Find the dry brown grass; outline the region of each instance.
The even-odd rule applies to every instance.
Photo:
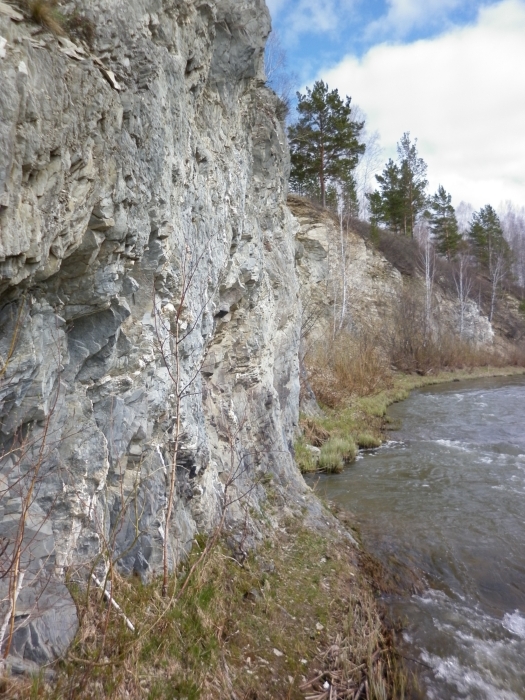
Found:
[[[319,684],[330,683],[332,700],[352,698],[361,687],[361,698],[390,698],[401,700],[405,697],[406,674],[397,666],[392,636],[383,625],[367,575],[360,573],[356,552],[345,537],[335,532],[322,535],[306,530],[297,519],[283,522],[281,531],[239,565],[223,545],[217,546],[189,584],[182,599],[167,607],[161,593],[161,578],[145,586],[140,580],[115,577],[113,593],[138,629],[133,634],[113,608],[108,609],[97,591],[74,590],[81,616],[81,627],[76,641],[65,660],[58,665],[58,678],[52,686],[40,679],[9,687],[10,698],[130,700],[146,699],[228,700],[234,698],[303,700],[316,696]],[[173,592],[181,587],[189,563],[171,583]]]
[[[330,438],[330,433],[319,424],[315,419],[306,417],[301,419],[300,424],[303,434],[308,444],[312,445],[316,447],[320,447]]]
[[[54,35],[62,36],[66,33],[64,27],[65,20],[58,9],[58,4],[57,0],[21,0],[20,5],[27,13],[31,20],[52,32]]]
[[[478,367],[486,367],[525,366],[525,348],[511,345],[506,351],[501,347],[481,345],[461,337],[447,328],[434,323],[431,332],[426,332],[424,316],[419,301],[404,297],[397,312],[394,330],[390,331],[388,339],[388,349],[391,364],[399,371],[410,373],[414,372],[425,375],[445,370],[459,370]]]
[[[368,335],[355,336],[344,332],[338,335],[331,344],[320,343],[312,348],[305,359],[310,384],[319,402],[325,406],[334,407],[342,405],[352,396],[368,396],[389,386],[391,382],[391,374],[387,360],[381,350],[380,340]]]
[[[525,367],[525,347],[516,345],[504,347],[479,346],[466,340],[462,340],[455,334],[446,329],[439,329],[431,334],[424,333],[424,321],[404,305],[400,309],[394,329],[382,334],[381,348],[368,339],[341,334],[331,346],[319,345],[310,352],[306,361],[309,381],[320,404],[328,408],[340,408],[351,405],[358,398],[371,397],[393,388],[398,382],[399,373],[427,376],[443,372],[481,368]],[[304,437],[309,444],[320,446],[327,440],[326,430],[317,418],[309,418],[300,422]]]

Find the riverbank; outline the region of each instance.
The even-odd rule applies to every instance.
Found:
[[[192,700],[217,698],[262,700],[318,698],[406,698],[407,678],[394,647],[393,633],[386,627],[376,603],[374,577],[368,558],[366,567],[347,532],[348,518],[342,511],[338,521],[326,510],[326,517],[331,527],[322,532],[313,532],[297,519],[285,520],[274,537],[268,539],[244,561],[234,559],[230,550],[220,541],[201,559],[206,543],[202,539],[178,575],[171,579],[168,600],[162,598],[160,579],[144,586],[139,580],[114,576],[112,593],[122,610],[107,606],[95,589],[87,593],[72,586],[82,622],[78,636],[68,655],[50,672],[44,669],[32,679],[13,682],[4,680],[0,695],[11,698],[135,698]]]
[[[388,375],[374,393],[364,396],[351,396],[343,406],[335,408],[324,407],[319,415],[301,416],[301,426],[302,434],[295,443],[296,461],[304,474],[320,471],[337,473],[354,460],[359,450],[377,447],[386,440],[386,433],[389,429],[395,429],[396,425],[390,425],[386,414],[388,406],[407,398],[412,390],[428,386],[450,382],[489,377],[517,376],[525,374],[525,368],[517,366],[495,367],[488,366],[460,370],[442,371],[425,375],[399,373]]]

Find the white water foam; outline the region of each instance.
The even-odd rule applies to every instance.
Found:
[[[506,690],[498,686],[496,679],[495,680],[489,672],[485,678],[479,673],[462,665],[455,656],[443,658],[423,652],[421,656],[423,662],[431,666],[438,678],[455,687],[460,695],[449,695],[448,700],[459,698],[472,697],[473,690],[488,700],[522,700],[514,692]],[[427,696],[433,700],[444,700],[441,689],[438,696],[430,686]]]
[[[464,443],[457,441],[446,439],[438,439],[433,441],[443,446],[460,450],[460,451],[471,452],[473,451],[472,447],[468,446]]]
[[[525,618],[516,610],[513,614],[506,613],[504,616],[502,622],[503,627],[514,634],[522,639],[525,639]]]

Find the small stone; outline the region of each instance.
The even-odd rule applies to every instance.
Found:
[[[316,623],[316,628],[319,632],[323,630],[324,628],[324,626],[320,623]]]
[[[275,648],[273,648],[273,652],[275,656],[279,657],[283,657],[285,655],[281,651]]]
[[[114,72],[108,69],[100,68],[102,73],[108,82],[115,90],[120,91],[123,89],[117,81]]]

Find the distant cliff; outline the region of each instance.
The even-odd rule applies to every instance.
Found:
[[[296,240],[297,272],[303,309],[303,336],[323,337],[335,328],[357,334],[371,334],[379,344],[388,345],[388,335],[395,333],[408,301],[411,308],[404,311],[415,315],[423,310],[425,296],[425,252],[414,240],[380,231],[376,241],[371,237],[369,224],[354,220],[341,226],[334,214],[294,195],[289,195],[288,204],[299,224]],[[445,334],[453,341],[463,340],[479,350],[493,351],[509,358],[525,337],[525,319],[518,309],[519,301],[509,293],[501,294],[492,323],[488,319],[490,292],[488,281],[473,268],[469,269],[469,292],[463,300],[463,315],[456,285],[458,272],[455,266],[431,252],[431,326],[437,336]]]

